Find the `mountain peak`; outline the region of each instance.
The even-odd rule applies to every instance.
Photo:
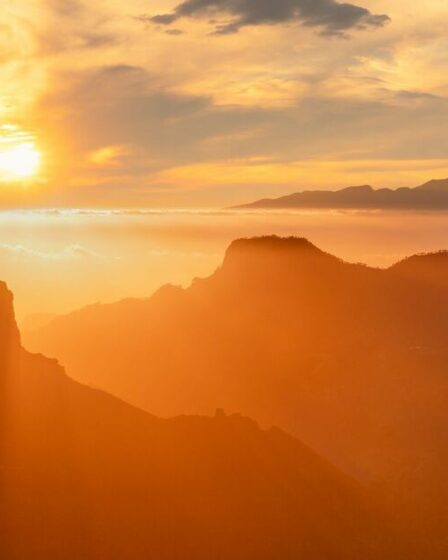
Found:
[[[246,269],[255,266],[270,267],[272,262],[298,262],[311,259],[330,259],[339,260],[327,253],[326,253],[311,243],[308,239],[299,237],[281,237],[274,235],[270,236],[265,236],[249,238],[243,238],[233,241],[226,252],[222,267],[222,269],[226,270],[234,267],[241,268],[242,266]]]
[[[0,282],[0,374],[8,370],[12,354],[20,348],[20,335],[16,324],[13,306],[13,296],[7,286],[4,282]]]
[[[230,258],[242,255],[244,256],[258,254],[264,254],[269,253],[279,255],[292,254],[299,255],[324,255],[325,253],[311,243],[308,239],[299,237],[281,237],[274,235],[269,236],[264,236],[248,238],[241,238],[232,242],[227,250],[224,263]]]
[[[15,321],[14,311],[13,306],[13,295],[4,282],[0,282],[0,335],[1,339],[11,328],[17,329]]]
[[[3,296],[6,294],[7,296],[12,298],[12,294],[8,288],[6,283],[2,281],[0,281],[0,303],[1,301]]]

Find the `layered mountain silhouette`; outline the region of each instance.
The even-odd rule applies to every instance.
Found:
[[[304,191],[273,199],[264,199],[234,207],[234,209],[373,209],[418,210],[448,210],[448,179],[441,180],[432,180],[420,186],[413,188],[406,187],[395,189],[384,188],[380,189],[375,189],[369,185],[348,187],[337,191],[317,190]]]
[[[261,430],[252,420],[219,412],[214,418],[184,416],[170,420],[162,420],[132,407],[102,392],[83,386],[68,378],[57,362],[22,350],[12,308],[12,297],[5,285],[0,284],[0,553],[5,560],[121,560],[242,559],[266,560],[304,558],[317,560],[408,557],[404,543],[386,521],[363,488],[302,444],[278,429]]]
[[[446,522],[448,450],[448,346],[448,253],[415,256],[385,270],[345,262],[322,251],[305,239],[269,237],[235,241],[227,251],[223,264],[210,278],[195,281],[189,289],[166,286],[148,300],[129,300],[109,305],[96,305],[57,319],[46,327],[26,336],[26,346],[60,359],[75,378],[106,389],[132,403],[164,417],[183,413],[210,413],[218,407],[247,414],[267,426],[276,424],[297,436],[358,480],[375,487],[401,513],[407,506],[416,513],[416,526],[423,531],[438,527],[442,536]]]

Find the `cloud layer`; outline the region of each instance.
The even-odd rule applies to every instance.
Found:
[[[448,80],[446,76],[446,27],[448,8],[444,0],[431,0],[415,14],[405,0],[245,0],[155,0],[145,26],[137,19],[145,2],[136,0],[88,3],[84,0],[17,0],[17,9],[0,14],[3,33],[0,78],[3,88],[0,97],[0,127],[15,125],[30,132],[42,155],[41,173],[25,192],[14,184],[1,183],[0,207],[135,207],[229,206],[245,199],[282,194],[292,190],[369,182],[394,186],[419,183],[430,177],[448,176],[446,121],[448,113]],[[351,40],[328,40],[327,36],[351,36]],[[393,23],[382,28],[388,20],[387,13]],[[367,28],[374,32],[355,32]]]
[[[374,15],[368,9],[347,3],[340,3],[334,0],[186,0],[175,7],[173,12],[150,17],[149,20],[156,24],[170,25],[182,18],[195,18],[199,19],[216,17],[214,32],[218,34],[229,34],[236,33],[247,26],[285,24],[291,22],[298,22],[306,26],[320,28],[323,35],[343,35],[349,30],[380,27],[384,26],[390,19],[387,15]]]

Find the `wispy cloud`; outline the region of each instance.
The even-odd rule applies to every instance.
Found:
[[[110,259],[111,258],[76,244],[67,246],[60,250],[52,252],[42,251],[19,244],[15,245],[9,244],[0,244],[0,254],[19,260],[36,260],[48,262],[63,262],[83,260],[99,260],[101,261]]]

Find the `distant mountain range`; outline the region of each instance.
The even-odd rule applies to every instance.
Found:
[[[442,180],[432,180],[420,186],[413,188],[404,187],[395,190],[386,188],[380,189],[375,189],[368,185],[350,187],[335,191],[321,190],[304,191],[274,199],[264,199],[233,207],[233,209],[358,209],[425,210],[448,210],[448,179]]]
[[[99,391],[83,386],[70,379],[56,362],[23,350],[14,318],[11,293],[0,283],[0,552],[4,560],[149,560],[268,560],[305,558],[309,560],[367,560],[410,558],[403,531],[379,511],[372,494],[301,443],[278,429],[262,430],[250,419],[218,412],[215,417],[184,416],[164,421]],[[125,373],[132,373],[134,363],[131,359]]]

